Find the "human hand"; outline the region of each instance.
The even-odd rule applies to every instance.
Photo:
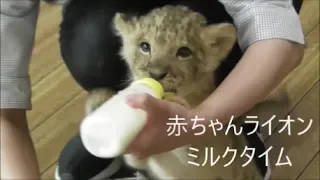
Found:
[[[143,159],[149,156],[160,153],[172,150],[176,148],[180,147],[189,143],[190,138],[186,138],[189,134],[187,124],[185,127],[187,132],[183,131],[182,126],[179,137],[174,135],[169,136],[167,130],[170,127],[166,124],[169,122],[169,118],[174,118],[177,116],[184,119],[183,123],[187,123],[188,117],[190,117],[188,109],[177,103],[172,102],[165,100],[159,100],[147,94],[136,94],[128,96],[127,102],[131,107],[143,110],[147,113],[147,120],[146,124],[142,130],[128,147],[127,152],[132,154],[139,159]]]

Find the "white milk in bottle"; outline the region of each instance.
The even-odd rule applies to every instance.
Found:
[[[120,91],[85,118],[80,125],[80,135],[85,148],[92,154],[101,158],[112,158],[123,154],[129,144],[143,128],[146,122],[146,112],[142,110],[133,108],[128,105],[126,101],[127,95],[137,93],[146,93],[156,98],[161,99],[163,95],[163,89],[160,83],[153,79],[149,78],[145,78],[134,82],[125,89]]]

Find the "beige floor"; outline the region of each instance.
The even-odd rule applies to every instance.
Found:
[[[77,131],[79,123],[83,115],[83,104],[86,93],[79,87],[71,77],[65,66],[61,60],[57,41],[58,35],[58,25],[60,21],[61,6],[50,6],[42,4],[36,38],[36,41],[31,64],[30,71],[32,79],[33,103],[33,110],[28,113],[29,125],[33,140],[35,144],[43,178],[46,179],[52,179],[55,166],[58,155],[69,138]],[[319,0],[305,0],[300,16],[307,39],[308,44],[303,63],[285,79],[282,85],[286,86],[289,90],[292,105],[290,109],[283,110],[277,115],[283,118],[289,113],[294,119],[299,117],[307,121],[313,118],[313,123],[308,132],[300,136],[296,135],[287,136],[275,133],[266,139],[266,142],[269,147],[273,146],[270,156],[272,160],[271,164],[274,169],[272,179],[320,179],[319,170]],[[281,162],[285,159],[286,154],[294,166],[275,166],[282,148],[283,148],[283,154]],[[291,130],[295,133],[300,132],[305,125],[296,122],[292,124]],[[272,127],[278,131],[284,125],[276,124]]]

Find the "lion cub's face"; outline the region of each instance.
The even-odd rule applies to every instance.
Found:
[[[117,13],[114,19],[114,25],[117,35],[121,37],[123,46],[121,52],[122,57],[126,60],[131,71],[133,79],[139,79],[146,76],[151,77],[159,81],[164,87],[165,91],[179,91],[179,87],[196,85],[197,81],[205,76],[209,73],[212,77],[212,73],[217,67],[233,46],[235,39],[235,28],[230,24],[225,23],[213,25],[207,25],[205,18],[201,15],[181,6],[166,6],[154,10],[147,14],[139,17],[133,16],[127,16],[121,13]]]

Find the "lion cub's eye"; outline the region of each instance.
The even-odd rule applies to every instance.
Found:
[[[192,53],[190,49],[186,47],[182,47],[178,49],[176,56],[183,57],[181,58],[186,58],[190,56]]]
[[[150,54],[151,48],[150,44],[146,42],[142,42],[140,45],[140,49],[143,54]]]

